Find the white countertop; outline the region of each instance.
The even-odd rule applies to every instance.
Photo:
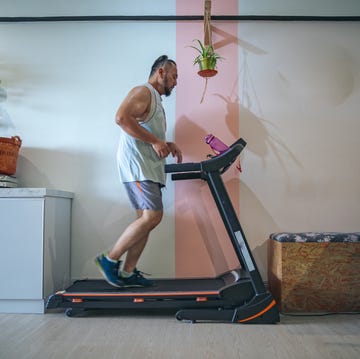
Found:
[[[0,188],[0,198],[40,198],[48,196],[48,197],[52,197],[73,198],[75,193],[65,191],[45,188]]]

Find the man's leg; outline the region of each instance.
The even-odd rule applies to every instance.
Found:
[[[97,257],[95,261],[107,281],[114,286],[150,286],[155,283],[143,277],[140,271],[136,270],[136,265],[143,251],[148,239],[150,233],[161,221],[163,215],[161,193],[160,185],[149,181],[142,182],[130,182],[125,184],[131,202],[135,208],[153,208],[151,209],[137,210],[137,219],[129,225],[118,239],[113,248],[109,251],[107,255],[103,254]],[[118,272],[121,264],[119,260],[127,251],[126,261],[120,277]]]
[[[119,238],[112,249],[108,252],[108,257],[113,260],[119,260],[122,255],[127,251],[127,256],[124,268],[125,271],[131,273],[134,269],[140,256],[143,251],[148,239],[150,233],[161,221],[163,215],[163,211],[144,210],[142,211],[137,211],[138,215],[138,218],[128,226]]]
[[[124,284],[124,286],[135,287],[147,287],[155,285],[153,281],[143,277],[142,273],[136,269],[136,265],[145,247],[152,229],[156,227],[156,225],[160,223],[162,216],[162,211],[143,210],[142,213],[138,211],[139,218],[129,226],[118,240],[113,249],[109,252],[109,257],[112,258],[111,255],[119,259],[126,251],[126,259],[123,268],[119,274],[119,278]]]

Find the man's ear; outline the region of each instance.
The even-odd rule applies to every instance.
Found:
[[[163,67],[159,67],[158,71],[161,77],[163,77],[164,73],[164,68]]]

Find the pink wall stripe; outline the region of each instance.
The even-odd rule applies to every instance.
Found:
[[[238,22],[212,22],[212,37],[215,49],[226,59],[218,64],[218,74],[208,80],[208,86],[204,101],[200,104],[201,98],[206,80],[197,75],[197,68],[192,63],[196,52],[188,46],[193,44],[193,39],[197,38],[204,41],[203,21],[189,22],[178,21],[177,26],[176,45],[179,76],[176,92],[176,122],[175,137],[183,152],[185,162],[204,160],[210,151],[204,140],[205,134],[212,133],[220,138],[226,143],[230,144],[239,137],[238,73]],[[200,181],[183,181],[175,183],[175,272],[177,277],[213,276],[237,266],[238,262],[228,241],[226,232],[206,184]],[[239,209],[239,172],[233,167],[223,176],[235,209]],[[182,0],[177,0],[177,15],[198,15],[204,13],[204,1]],[[225,15],[238,14],[238,0],[212,0],[212,15]]]

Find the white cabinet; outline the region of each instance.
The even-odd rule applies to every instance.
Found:
[[[59,288],[64,288],[70,284],[70,254],[71,208],[73,193],[43,188],[13,188],[0,190],[0,313],[41,313],[45,311],[44,307],[47,297]]]

